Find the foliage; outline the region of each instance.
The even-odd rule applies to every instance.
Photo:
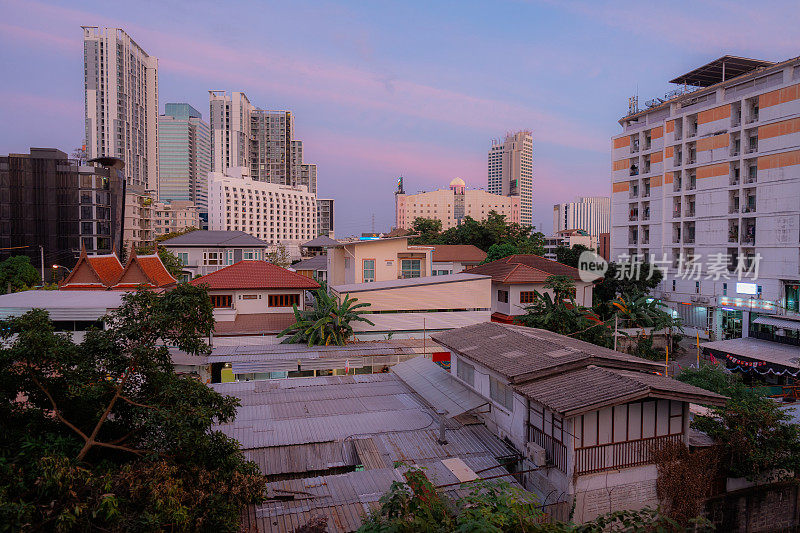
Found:
[[[529,327],[543,329],[609,348],[613,345],[612,332],[607,324],[600,320],[591,310],[578,306],[570,293],[569,299],[559,298],[552,298],[549,293],[541,293],[534,291],[534,302],[525,308],[526,314],[516,317],[516,322]],[[561,281],[550,279],[558,276],[552,276],[547,279],[555,286]]]
[[[32,264],[28,256],[19,255],[9,257],[0,263],[0,294],[6,294],[10,286],[10,292],[15,292],[26,289],[27,287],[39,284],[41,280],[40,273]]]
[[[182,261],[172,252],[168,249],[160,245],[157,249],[157,251],[159,258],[167,270],[174,278],[178,279],[182,276],[183,265]],[[153,254],[153,246],[145,246],[137,248],[137,254],[144,255]],[[179,232],[173,232],[177,234]]]
[[[509,256],[518,254],[519,250],[516,246],[506,243],[496,244],[491,245],[487,253],[487,257],[479,264],[483,264],[498,260]]]
[[[198,230],[198,228],[191,226],[193,227],[188,227],[181,230],[176,231],[167,233],[156,236],[154,240],[158,243],[180,236]]]
[[[713,408],[713,416],[696,416],[692,424],[694,428],[704,432],[717,442],[722,463],[727,466],[727,475],[731,477],[743,477],[753,480],[763,475],[773,479],[786,477],[800,470],[800,426],[791,423],[789,415],[782,410],[776,402],[745,386],[737,375],[724,373],[720,368],[707,366],[697,371],[687,370],[678,376],[679,380],[730,396],[726,406]]]
[[[646,295],[662,281],[664,275],[661,270],[649,263],[641,263],[638,268],[632,263],[623,264],[610,262],[602,280],[595,284],[593,291],[594,309],[604,319],[610,318],[615,311],[610,304],[619,296],[625,294],[639,294]]]
[[[574,281],[571,277],[564,275],[551,275],[546,278],[544,285],[544,288],[552,290],[556,300],[561,300],[573,297],[575,290],[575,285]]]
[[[557,247],[555,251],[557,262],[571,266],[574,268],[578,268],[579,260],[581,254],[586,251],[592,251],[594,250],[581,244],[577,244],[571,247],[561,246]]]
[[[56,333],[46,311],[36,309],[0,324],[5,344],[0,350],[0,417],[4,422],[0,445],[0,530],[48,530],[81,531],[92,529],[115,531],[171,530],[180,531],[237,531],[242,506],[263,500],[263,480],[254,464],[245,460],[236,441],[211,428],[213,424],[233,421],[239,400],[222,396],[197,380],[174,374],[168,345],[192,354],[209,353],[203,339],[214,325],[211,306],[206,290],[183,283],[165,295],[143,290],[125,295],[122,306],[103,318],[108,329],[88,331],[83,343],[75,343],[70,336]]]
[[[479,222],[468,216],[464,218],[461,224],[442,232],[441,227],[441,220],[420,218],[414,219],[413,230],[420,235],[409,240],[411,244],[431,245],[435,244],[462,245],[473,245],[487,252],[494,244],[506,244],[516,247],[517,253],[542,255],[544,251],[544,235],[540,232],[535,232],[535,227],[506,222],[505,215],[501,215],[494,211],[490,211],[485,220]]]
[[[652,456],[658,471],[656,486],[659,501],[666,502],[664,513],[684,528],[689,526],[693,518],[702,515],[706,500],[711,494],[713,484],[719,469],[719,459],[714,449],[710,448],[689,451],[685,444],[676,442],[667,442],[652,450]]]
[[[351,298],[347,294],[341,303],[329,294],[324,285],[312,293],[315,301],[311,309],[300,311],[295,304],[294,308],[295,322],[279,333],[278,337],[292,335],[282,343],[305,343],[309,346],[320,345],[336,345],[343,346],[353,334],[351,322],[359,321],[374,325],[372,321],[362,316],[365,312],[364,308],[371,305],[367,303],[356,303],[358,298]]]
[[[268,262],[280,267],[285,268],[291,265],[291,259],[285,245],[283,243],[279,243],[274,250],[265,254],[265,260]]]
[[[620,318],[624,320],[627,327],[642,328],[651,328],[658,330],[673,328],[681,329],[679,320],[673,317],[671,313],[664,311],[667,307],[664,303],[640,292],[618,296],[611,304],[617,311]]]

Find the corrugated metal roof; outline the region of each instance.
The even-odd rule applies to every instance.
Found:
[[[417,357],[393,366],[390,370],[397,375],[429,404],[437,410],[444,410],[447,417],[451,418],[489,403],[489,400],[480,395],[457,379],[448,372],[430,360],[421,357]]]
[[[7,318],[24,314],[34,308],[42,308],[49,312],[52,320],[96,320],[105,315],[109,310],[119,308],[122,303],[122,299],[127,293],[120,291],[78,290],[60,291],[32,290],[8,294],[0,295],[0,318]]]
[[[769,316],[760,316],[754,320],[754,323],[759,324],[774,326],[780,328],[796,330],[800,330],[800,321],[786,319],[777,317]]]

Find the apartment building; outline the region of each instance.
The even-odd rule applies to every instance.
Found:
[[[458,226],[468,216],[479,221],[486,219],[491,210],[506,217],[507,222],[521,223],[520,197],[493,194],[477,189],[466,189],[466,183],[460,178],[455,178],[449,183],[449,188],[409,195],[402,189],[402,183],[395,194],[396,212],[396,228],[412,229],[415,218],[427,218],[441,220],[443,230]]]
[[[519,197],[520,208],[520,220],[522,224],[533,225],[532,214],[533,170],[532,166],[533,154],[533,140],[531,131],[521,131],[514,133],[510,133],[502,140],[494,139],[488,153],[488,192],[492,194],[515,197]]]
[[[557,234],[561,231],[568,230],[584,230],[589,236],[597,237],[602,233],[610,233],[610,225],[611,199],[607,197],[580,197],[574,202],[555,204],[553,208],[553,234]]]
[[[243,92],[234,92],[229,95],[225,91],[209,90],[210,110],[211,148],[212,156],[211,171],[224,173],[230,167],[245,167],[249,170],[252,139],[251,126],[251,115],[255,108]]]
[[[800,276],[800,57],[776,63],[730,56],[724,56],[670,81],[681,88],[649,102],[646,110],[633,109],[619,121],[623,131],[612,139],[612,259],[653,254],[667,272],[656,293],[675,311],[689,331],[716,338],[747,336],[748,325],[761,314],[797,313]],[[704,267],[701,276],[689,276],[692,260]],[[737,275],[749,269],[757,270],[757,279]]]
[[[243,231],[272,245],[282,244],[286,247],[292,257],[300,258],[299,245],[317,236],[317,204],[315,195],[309,192],[302,186],[295,187],[255,180],[241,173],[242,169],[229,169],[227,174],[213,172],[209,174],[209,229],[216,231]]]
[[[251,114],[251,133],[252,143],[250,165],[250,175],[254,180],[277,184],[288,185],[292,184],[292,158],[293,118],[291,112],[254,109]]]
[[[190,228],[201,229],[201,220],[199,211],[192,201],[176,201],[169,202],[155,202],[153,212],[153,224],[154,238],[168,233],[182,231]]]
[[[554,235],[545,237],[544,242],[544,257],[551,260],[557,260],[557,249],[561,247],[568,248],[572,248],[577,245],[581,245],[593,250],[598,251],[598,254],[602,256],[599,251],[599,240],[597,236],[590,235],[584,230],[571,229],[573,230],[563,230],[559,231]]]
[[[202,118],[201,113],[187,103],[166,103],[165,113],[159,117],[158,131],[159,135],[159,201],[163,203],[176,201],[190,202],[196,206],[200,212],[206,213],[208,200],[207,183],[207,176],[211,168],[211,138],[209,126]]]
[[[321,199],[317,198],[317,231],[318,235],[333,238],[335,233],[334,226],[334,199]]]

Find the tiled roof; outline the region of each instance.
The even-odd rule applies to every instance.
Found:
[[[484,323],[433,334],[431,338],[443,346],[499,373],[514,383],[524,383],[534,378],[540,378],[569,369],[581,368],[590,364],[646,371],[658,371],[662,366],[643,359],[545,330],[491,322]]]
[[[542,404],[555,412],[565,416],[571,416],[609,406],[645,398],[665,398],[719,405],[724,405],[726,397],[670,378],[645,372],[604,368],[593,365],[565,372],[529,382],[515,388],[523,395]]]
[[[216,321],[214,333],[219,336],[244,335],[266,335],[279,333],[287,327],[295,322],[294,313],[255,313],[253,314],[238,314],[234,321]]]
[[[157,288],[168,287],[177,284],[177,281],[166,269],[158,255],[154,254],[150,255],[137,255],[133,252],[130,258],[117,282],[111,288],[116,290],[135,289],[141,285],[149,286]]]
[[[112,285],[118,280],[122,273],[124,268],[122,264],[119,260],[115,253],[110,255],[94,256],[86,256],[86,259],[90,264],[105,285]]]
[[[268,247],[267,243],[243,231],[222,231],[196,230],[161,242],[160,245],[168,247],[191,246],[217,246],[221,247],[230,246]]]
[[[435,245],[433,253],[433,262],[440,262],[455,261],[466,262],[480,262],[486,259],[486,252],[473,245]]]
[[[335,240],[327,236],[322,235],[315,238],[310,241],[301,244],[301,247],[324,247],[334,245],[339,243]]]
[[[190,283],[197,286],[207,284],[212,289],[307,289],[311,290],[319,288],[319,284],[312,279],[264,261],[250,260],[245,260],[223,268],[207,275],[194,279]]]
[[[319,255],[312,257],[303,260],[291,266],[292,269],[296,271],[303,270],[311,270],[315,271],[320,270],[327,270],[327,255]]]
[[[578,269],[543,257],[538,255],[530,254],[516,254],[497,260],[501,262],[519,264],[523,264],[536,269],[546,272],[551,275],[563,275],[571,277],[576,280],[580,279]]]
[[[578,269],[532,254],[518,254],[505,257],[495,261],[469,269],[469,272],[489,275],[493,276],[493,281],[501,283],[543,283],[550,275],[565,275],[577,281],[581,280]]]
[[[137,256],[138,261],[149,278],[154,281],[157,287],[161,287],[176,283],[177,281],[168,271],[160,259],[158,255],[149,255],[145,256]]]

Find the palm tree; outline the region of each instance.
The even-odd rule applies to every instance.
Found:
[[[610,304],[617,310],[618,317],[628,321],[631,327],[638,328],[640,331],[638,335],[636,349],[638,355],[654,358],[658,354],[646,346],[652,346],[652,332],[668,330],[668,344],[672,347],[672,334],[673,328],[677,328],[680,332],[684,332],[680,320],[673,317],[671,313],[665,311],[666,305],[660,301],[641,293],[634,293],[620,296]],[[651,328],[651,333],[645,343],[645,328]],[[653,352],[648,354],[644,352]]]
[[[362,316],[365,312],[362,308],[370,306],[369,303],[356,303],[358,298],[351,298],[347,294],[341,303],[335,298],[328,294],[324,285],[312,293],[315,301],[311,309],[300,311],[295,304],[293,308],[296,322],[279,333],[278,337],[292,335],[282,343],[305,343],[309,346],[322,345],[334,345],[343,346],[353,334],[352,321],[359,321],[374,325],[372,321]]]
[[[567,293],[567,300],[560,298],[554,298],[548,293],[541,293],[534,290],[534,302],[525,308],[526,314],[516,317],[516,321],[525,326],[547,330],[609,348],[611,344],[610,330],[607,324],[600,320],[597,315],[590,310],[577,305],[572,297]]]

